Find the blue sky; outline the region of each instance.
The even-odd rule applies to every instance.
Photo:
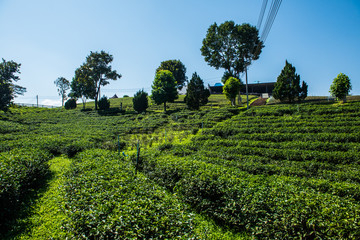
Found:
[[[119,81],[113,81],[103,89],[102,93],[110,97],[115,93],[119,96],[132,95],[138,90],[143,88],[150,93],[155,71],[162,61],[172,59],[180,59],[187,68],[187,75],[190,79],[193,72],[197,72],[206,84],[213,84],[220,81],[223,71],[208,66],[200,52],[202,41],[206,34],[208,27],[215,22],[219,24],[232,19],[236,24],[249,23],[256,26],[263,0],[226,0],[222,1],[212,0],[135,0],[131,1],[113,0],[92,1],[70,0],[53,1],[49,0],[0,0],[0,57],[6,60],[13,60],[22,64],[19,85],[27,88],[25,95],[17,98],[15,102],[35,103],[37,94],[41,104],[57,105],[62,104],[53,81],[61,76],[71,80],[75,71],[85,60],[90,51],[106,51],[113,55],[114,59],[112,66],[123,76]],[[332,81],[341,71],[350,77],[353,87],[351,94],[360,96],[360,66],[358,58],[360,51],[360,0],[354,0],[283,0],[276,18],[259,59],[250,66],[248,73],[250,83],[275,81],[285,64],[286,59],[296,67],[296,71],[309,86],[309,96],[327,96]]]

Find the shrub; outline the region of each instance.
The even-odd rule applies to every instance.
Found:
[[[341,99],[345,102],[346,101],[346,97],[349,93],[352,88],[350,80],[350,78],[346,75],[342,73],[340,73],[333,81],[332,85],[330,87],[330,93],[338,99],[338,100]]]
[[[200,106],[205,105],[207,104],[210,94],[209,90],[204,88],[204,84],[202,79],[198,76],[196,72],[195,72],[192,77],[188,85],[187,91],[186,92],[186,96],[184,100],[189,108],[194,110],[198,110]]]
[[[117,153],[104,150],[89,150],[78,155],[74,161],[72,167],[67,176],[65,201],[66,213],[69,217],[64,226],[66,230],[74,234],[77,239],[195,239],[193,231],[195,224],[192,214],[188,212],[178,199],[174,198],[163,189],[157,186],[140,174],[135,175],[134,170],[124,159],[120,159]]]
[[[106,98],[108,97],[104,96],[99,100],[98,105],[99,109],[102,110],[106,110],[110,108],[110,101]]]
[[[233,77],[230,77],[226,82],[223,88],[223,93],[225,94],[226,98],[230,100],[233,107],[234,105],[235,107],[235,99],[240,90],[241,84],[240,80]]]
[[[133,100],[133,107],[135,111],[139,113],[141,112],[145,112],[149,105],[148,104],[148,93],[144,92],[144,90],[142,89],[135,93]]]
[[[51,157],[50,153],[37,149],[13,149],[12,151],[0,153],[0,228],[0,232],[4,232],[7,223],[16,216],[19,207],[23,200],[25,195],[32,189],[38,188],[44,178],[49,173],[49,169],[47,162]]]
[[[66,101],[64,107],[66,107],[64,108],[68,110],[71,109],[75,109],[77,107],[76,100],[77,99],[72,98]]]

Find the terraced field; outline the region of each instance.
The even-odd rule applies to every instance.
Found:
[[[168,113],[163,113],[153,105],[146,114],[135,114],[131,108],[131,98],[117,100],[111,104],[118,106],[122,102],[122,110],[113,108],[106,112],[49,109],[13,108],[9,113],[0,113],[0,173],[1,179],[0,204],[1,239],[47,239],[51,238],[90,239],[262,239],[356,239],[360,238],[360,176],[359,172],[360,124],[360,101],[340,105],[333,102],[305,103],[297,105],[275,105],[254,107],[250,109],[227,107],[224,99],[217,95],[200,111],[187,111],[181,101],[169,105]],[[136,151],[139,142],[140,152]]]

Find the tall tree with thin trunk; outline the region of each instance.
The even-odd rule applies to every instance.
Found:
[[[258,59],[264,46],[262,41],[260,41],[258,30],[257,28],[246,23],[241,25],[237,25],[232,21],[227,21],[219,26],[215,23],[210,26],[208,30],[201,49],[201,53],[205,57],[205,61],[211,66],[215,67],[216,69],[223,68],[225,71],[222,79],[223,83],[230,77],[234,77],[240,80],[240,73],[245,72],[246,74],[246,89],[248,85],[247,76],[247,68],[253,61]],[[248,103],[248,91],[247,91],[247,101]]]
[[[83,105],[83,109],[85,109],[86,104],[86,100],[90,98],[95,95],[95,87],[93,83],[92,85],[92,82],[88,80],[88,76],[86,75],[88,71],[86,67],[86,65],[82,65],[82,66],[75,70],[75,76],[72,80],[71,85],[71,91],[69,95],[71,97],[76,99],[81,98]]]
[[[66,91],[70,89],[70,83],[67,79],[63,77],[59,77],[58,79],[54,81],[54,83],[58,89],[57,88],[60,97],[61,95],[62,103],[62,107],[64,106],[64,102],[67,98],[67,96]]]
[[[100,97],[100,92],[101,86],[104,86],[110,83],[108,80],[116,80],[122,77],[115,71],[117,70],[112,70],[111,63],[113,60],[113,56],[108,53],[101,51],[100,53],[96,52],[91,52],[89,56],[87,56],[86,61],[82,66],[84,73],[85,80],[88,84],[92,84],[94,90],[93,94],[90,98],[95,100],[95,108],[97,111],[98,105],[98,101]]]
[[[18,95],[22,95],[26,92],[26,88],[20,86],[15,84],[14,82],[16,82],[20,80],[19,76],[16,75],[21,73],[20,72],[20,68],[21,64],[19,64],[13,61],[7,61],[3,59],[2,58],[2,63],[0,63],[0,110],[8,110],[9,105],[14,98]]]
[[[215,69],[223,68],[225,71],[223,79],[223,84],[230,77],[234,77],[240,80],[240,73],[244,72],[247,66],[251,64],[252,60],[258,59],[262,49],[264,46],[262,41],[260,41],[258,30],[254,27],[248,24],[237,25],[232,21],[227,21],[222,24],[218,25],[215,23],[210,26],[208,30],[201,49],[201,53],[205,57],[205,61],[211,66],[217,68]]]

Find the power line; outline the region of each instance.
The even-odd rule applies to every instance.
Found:
[[[265,33],[269,27],[270,19],[273,16],[274,12],[274,5],[275,1],[279,1],[277,0],[272,0],[270,8],[268,12],[265,24],[261,35],[260,40],[263,41],[263,37]]]
[[[263,0],[263,2],[259,17],[257,27],[257,28],[260,32],[260,29],[264,15],[266,8],[268,0]]]
[[[269,11],[268,14],[263,31],[261,35],[260,40],[263,42],[265,42],[270,31],[274,21],[277,15],[279,9],[282,2],[282,0],[272,0],[271,6]]]

